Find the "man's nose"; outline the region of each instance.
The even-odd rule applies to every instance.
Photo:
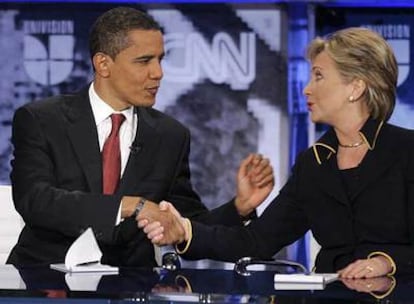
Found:
[[[151,68],[150,73],[150,77],[153,79],[161,79],[163,76],[163,70],[160,62],[155,62]]]

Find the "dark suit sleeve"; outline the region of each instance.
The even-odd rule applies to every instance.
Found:
[[[242,224],[242,220],[239,216],[233,200],[230,201],[210,211],[201,202],[199,197],[192,188],[190,171],[189,166],[190,140],[190,132],[186,129],[182,146],[182,150],[173,182],[167,200],[174,204],[178,211],[185,217],[191,218],[203,223],[210,224],[220,224],[229,226]]]
[[[50,126],[53,122],[41,120],[29,107],[23,107],[16,111],[13,122],[12,137],[12,142],[14,146],[14,159],[12,163],[12,169],[11,178],[13,186],[13,197],[16,209],[29,227],[40,229],[46,233],[59,233],[71,237],[76,237],[85,229],[91,225],[98,240],[110,241],[112,237],[116,216],[119,206],[120,198],[113,196],[104,196],[100,194],[91,194],[74,187],[72,189],[59,187],[59,183],[65,182],[58,180],[53,151],[57,150],[53,145],[59,145],[58,141],[53,143],[45,132],[45,128],[61,128],[62,122],[56,121],[54,126]],[[73,164],[67,163],[68,168]]]
[[[309,228],[308,220],[295,195],[297,179],[295,169],[292,175],[277,197],[271,202],[262,215],[247,227],[227,227],[216,225],[208,226],[192,220],[193,230],[193,238],[188,252],[183,256],[188,259],[208,258],[234,262],[238,259],[245,256],[252,256],[260,258],[270,258],[282,248],[294,241],[304,234]]]

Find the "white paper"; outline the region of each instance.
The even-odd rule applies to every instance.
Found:
[[[70,247],[66,254],[65,259],[65,264],[66,268],[71,269],[75,266],[81,264],[95,262],[99,262],[102,256],[102,252],[100,250],[93,232],[91,227],[89,227],[80,235]]]
[[[72,266],[71,268],[67,268],[67,267],[64,263],[58,264],[52,264],[49,266],[53,269],[65,272],[79,273],[94,272],[98,273],[101,272],[101,273],[105,272],[118,273],[118,267],[111,266],[102,264],[98,262],[93,263],[81,265]]]
[[[65,278],[66,283],[71,291],[96,291],[101,278],[103,275],[103,273],[66,273]]]
[[[275,283],[275,290],[321,290],[325,289],[326,284],[320,283]]]
[[[274,279],[275,284],[274,285],[275,290],[323,290],[328,283],[335,281],[338,277],[338,273],[312,273],[310,274],[275,274]]]
[[[290,283],[307,284],[305,283],[314,284],[326,284],[331,282],[337,279],[339,274],[335,273],[312,273],[310,274],[275,274],[274,278],[274,282],[277,283]]]
[[[322,283],[275,283],[274,285],[274,289],[277,290],[322,290],[325,288],[326,284]]]
[[[53,269],[66,272],[118,272],[118,267],[109,266],[100,264],[100,260],[102,256],[102,253],[98,245],[92,229],[90,227],[78,237],[70,247],[67,252],[65,258],[65,263],[59,264],[52,264],[49,266]]]

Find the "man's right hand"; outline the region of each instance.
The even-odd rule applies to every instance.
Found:
[[[189,229],[191,229],[187,219],[183,218],[170,202],[163,201],[157,206],[157,210],[150,210],[155,213],[147,214],[143,209],[137,217],[138,227],[142,228],[151,242],[159,246],[177,244],[188,240],[190,233]]]
[[[136,219],[138,223],[138,227],[142,228],[152,242],[153,243],[160,246],[170,244],[176,244],[188,239],[187,226],[186,219],[182,218],[178,211],[170,203],[163,201],[158,205],[147,201],[144,205],[144,207],[138,215]]]
[[[136,208],[142,198],[141,197],[133,196],[123,196],[121,202],[122,200],[121,211],[121,217],[123,218],[127,218],[131,216],[135,213]],[[147,200],[144,201],[147,202],[143,205],[153,205],[158,206],[154,202]]]

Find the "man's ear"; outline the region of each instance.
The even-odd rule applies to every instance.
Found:
[[[112,59],[107,55],[101,52],[97,52],[93,57],[93,66],[94,64],[95,73],[104,78],[109,77],[110,75],[110,66],[112,63]]]

